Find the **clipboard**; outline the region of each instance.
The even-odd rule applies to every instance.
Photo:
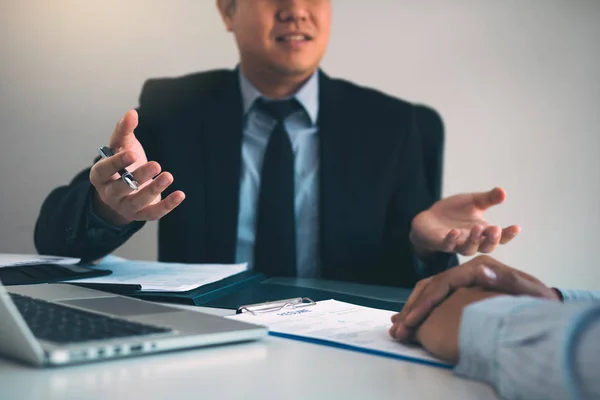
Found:
[[[430,355],[419,346],[411,346],[394,341],[388,333],[392,311],[367,307],[330,299],[316,302],[306,296],[245,305],[236,308],[236,314],[227,318],[236,319],[266,326],[271,336],[300,341],[416,363],[442,368],[451,369],[451,365]],[[305,320],[307,328],[302,327]],[[289,324],[290,319],[296,323]]]
[[[404,304],[404,300],[392,301],[354,294],[344,293],[339,291],[322,289],[300,286],[292,286],[275,283],[271,283],[267,280],[263,279],[262,281],[256,281],[252,284],[237,288],[229,293],[220,292],[219,295],[209,299],[207,298],[202,299],[202,303],[199,302],[195,304],[207,307],[237,310],[241,305],[245,304],[251,306],[268,303],[279,303],[287,299],[308,298],[316,302],[333,298],[337,300],[369,307],[399,312],[402,308]]]
[[[240,314],[244,312],[248,312],[254,315],[258,315],[264,313],[280,311],[286,308],[298,309],[299,308],[316,305],[316,302],[306,297],[302,298],[298,297],[299,298],[285,299],[273,302],[266,302],[248,305],[241,306],[236,309],[236,314]]]

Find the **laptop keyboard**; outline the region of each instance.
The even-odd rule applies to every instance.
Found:
[[[35,337],[45,340],[58,343],[70,343],[117,338],[171,332],[170,329],[141,324],[81,310],[50,302],[21,295],[10,293],[13,302],[23,317]]]

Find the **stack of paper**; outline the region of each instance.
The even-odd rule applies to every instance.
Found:
[[[52,256],[37,255],[15,254],[4,254],[0,253],[0,267],[14,267],[30,265],[46,264],[67,265],[73,265],[78,263],[81,259],[75,258]]]
[[[112,271],[111,275],[95,278],[83,279],[70,281],[69,283],[129,284],[140,284],[143,291],[158,291],[181,292],[188,291],[204,285],[219,281],[233,275],[243,272],[247,270],[247,264],[192,264],[139,261],[129,260],[113,256],[108,256],[94,269],[107,269]]]

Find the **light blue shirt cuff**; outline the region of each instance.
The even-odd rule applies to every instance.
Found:
[[[492,384],[496,381],[495,376],[497,368],[497,359],[496,352],[498,339],[501,334],[504,317],[524,307],[530,306],[541,301],[533,298],[524,298],[509,296],[500,296],[481,301],[470,305],[463,310],[460,326],[459,344],[460,354],[459,362],[453,371],[458,375],[463,376]]]
[[[563,301],[567,302],[568,301],[600,301],[600,291],[590,291],[584,290],[568,289],[558,288],[563,297]]]
[[[464,309],[460,326],[459,346],[460,358],[454,372],[458,375],[478,380],[492,385],[503,398],[511,399],[532,398],[555,399],[577,399],[584,398],[583,392],[597,392],[596,386],[598,366],[596,357],[590,362],[578,360],[576,354],[598,353],[598,340],[580,342],[582,332],[600,316],[599,303],[591,301],[562,303],[523,296],[519,297],[500,296],[472,304]],[[587,347],[581,351],[580,346]]]

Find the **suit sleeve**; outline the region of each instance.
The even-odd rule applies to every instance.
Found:
[[[394,226],[393,241],[397,247],[406,242],[407,250],[410,254],[415,281],[433,275],[458,264],[457,254],[439,252],[425,258],[417,256],[408,237],[413,219],[416,215],[432,206],[439,198],[441,192],[443,141],[443,127],[439,115],[433,110],[419,106],[413,107],[411,128],[403,141],[400,149],[397,170],[398,179],[396,185],[393,202],[395,209],[393,213]]]
[[[94,189],[89,179],[90,167],[82,171],[67,185],[61,186],[53,190],[43,202],[36,224],[34,232],[34,242],[38,253],[42,254],[75,257],[88,261],[103,257],[122,245],[136,232],[143,227],[144,222],[135,222],[123,228],[117,228],[105,222],[93,213],[91,200]],[[140,106],[137,110],[139,115],[139,123],[135,131],[136,136],[144,148],[149,160],[155,153],[151,119],[146,110],[145,104],[150,96],[148,88],[152,81],[145,82],[140,99]]]

